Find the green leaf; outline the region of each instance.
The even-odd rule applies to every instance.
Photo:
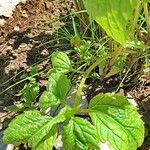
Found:
[[[26,111],[25,113],[18,116],[13,120],[11,122],[9,125],[9,127],[5,130],[3,139],[5,143],[9,143],[13,144],[18,145],[22,143],[32,143],[29,145],[35,145],[34,148],[40,141],[39,142],[35,144],[33,139],[32,141],[31,139],[36,135],[34,134],[40,133],[38,138],[41,139],[43,138],[41,132],[42,134],[43,130],[47,131],[48,134],[50,130],[46,129],[48,128],[43,128],[46,127],[51,122],[52,118],[52,117],[40,115],[42,114],[38,111],[34,110],[35,111]]]
[[[64,101],[67,94],[70,88],[70,84],[71,84],[69,79],[68,79],[66,75],[59,73],[52,73],[49,78],[47,89],[47,91],[46,91],[41,95],[40,100],[40,108],[44,109],[48,109],[46,108],[57,105]]]
[[[56,68],[57,72],[67,73],[68,72],[72,70],[72,68],[70,60],[66,54],[62,52],[58,51],[54,53],[53,54],[51,59],[52,63],[52,64],[55,70]]]
[[[32,76],[38,73],[38,66],[32,66],[31,69],[31,73],[30,71],[31,76]]]
[[[93,125],[89,122],[81,118],[77,117],[73,118],[72,118],[67,125],[64,126],[62,137],[63,139],[63,145],[65,150],[87,150],[92,147],[93,148],[98,148],[98,141],[96,132]]]
[[[128,22],[131,18],[131,16],[135,7],[136,7],[136,0],[84,0],[85,4],[86,7],[88,12],[92,17],[107,33],[110,36],[115,40],[124,46],[126,46],[126,40],[130,39],[129,38],[129,33],[127,30],[127,26]]]
[[[26,104],[31,105],[31,104],[36,98],[39,92],[39,85],[37,84],[35,79],[34,78],[30,78],[30,82],[26,84],[25,85],[23,89],[19,92],[18,96],[21,96],[22,94],[23,100],[24,100]]]
[[[120,68],[116,67],[117,66],[112,66],[112,67],[109,72],[106,76],[105,78],[108,78],[114,75],[119,73],[121,71]]]
[[[66,118],[67,113],[68,111],[68,107],[64,107],[60,112],[55,118],[49,117],[51,116],[42,115],[39,111],[35,110],[31,111],[26,111],[25,113],[18,116],[14,119],[13,119],[4,133],[3,139],[5,143],[9,143],[11,144],[18,145],[22,143],[28,143],[29,146],[32,147],[33,150],[50,150],[56,138],[56,128],[55,124],[61,122],[63,122]]]
[[[46,109],[52,106],[54,106],[59,104],[62,102],[57,98],[56,98],[54,94],[50,92],[46,91],[41,95],[39,103],[41,109]]]
[[[44,138],[38,145],[35,149],[38,150],[52,150],[53,148],[53,146],[56,140],[57,136],[57,130],[55,126],[53,128],[52,126],[51,132],[45,137]]]
[[[47,90],[52,93],[58,98],[61,100],[64,100],[67,93],[70,88],[70,83],[71,85],[69,78],[68,80],[67,76],[60,73],[52,73],[49,78]]]
[[[52,118],[51,121],[50,121],[46,124],[28,140],[29,145],[34,148],[35,147],[40,143],[43,139],[44,138],[51,132],[52,127],[56,124],[60,122],[62,122],[66,119],[66,115],[68,111],[68,107],[64,107],[55,118]]]
[[[26,107],[24,103],[19,103],[21,104],[17,104],[6,107],[5,110],[9,112],[17,112],[24,111],[24,110]]]
[[[143,1],[148,3],[149,1],[150,3],[150,0],[143,0]]]
[[[124,96],[120,96],[115,94],[108,93],[106,94],[100,94],[94,97],[90,102],[89,108],[91,111],[90,115],[94,124],[95,124],[98,135],[99,133],[99,138],[103,143],[108,142],[110,147],[114,148],[114,150],[121,150],[119,149],[128,150],[135,150],[142,144],[144,137],[144,124],[140,117],[142,117],[137,113],[137,108],[130,104]]]
[[[136,48],[139,49],[149,49],[150,47],[150,46],[146,45],[137,39],[135,38],[132,39],[128,41],[127,42],[126,47],[132,49]]]

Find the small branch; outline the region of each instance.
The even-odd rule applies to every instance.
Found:
[[[77,108],[79,106],[80,102],[81,93],[83,89],[84,84],[91,71],[98,65],[107,58],[110,56],[105,56],[107,57],[97,59],[97,61],[90,66],[85,72],[85,73],[82,79],[81,80],[79,87],[78,87],[75,99],[74,108]]]

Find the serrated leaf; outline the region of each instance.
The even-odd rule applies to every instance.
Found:
[[[40,112],[35,110],[31,111],[26,111],[25,113],[18,116],[14,119],[11,122],[6,130],[5,130],[3,138],[4,142],[7,143],[11,144],[18,145],[22,143],[28,143],[30,147],[32,147],[33,150],[40,150],[39,148],[43,147],[43,150],[45,150],[44,147],[44,146],[45,145],[48,150],[47,146],[48,147],[50,148],[52,147],[51,143],[53,143],[56,135],[56,129],[55,124],[61,122],[63,122],[66,118],[66,114],[68,110],[68,107],[66,107],[61,110],[61,112],[54,118],[53,118],[49,116],[43,115],[42,116]],[[51,134],[51,133],[54,133],[53,138]],[[50,139],[54,140],[50,142]],[[42,142],[44,144],[42,146]]]
[[[62,137],[63,139],[63,145],[65,150],[87,150],[92,147],[93,148],[98,148],[98,141],[96,132],[93,125],[88,122],[88,121],[78,117],[74,117],[76,118],[72,118],[67,125],[64,126]]]
[[[58,51],[54,53],[53,54],[51,59],[52,63],[52,64],[55,70],[57,70],[57,72],[67,73],[68,72],[72,69],[71,63],[69,58],[65,53]]]
[[[52,73],[49,78],[47,90],[48,91],[52,93],[58,98],[62,100],[64,99],[67,93],[70,88],[70,84],[71,84],[69,79],[68,79],[66,75],[58,73]]]
[[[56,140],[57,136],[57,130],[55,126],[53,127],[52,128],[49,134],[45,137],[44,138],[37,146],[35,149],[38,150],[52,150],[53,148],[53,146]]]
[[[116,150],[121,150],[119,149],[128,150],[135,150],[142,144],[144,137],[144,124],[140,117],[141,117],[138,113],[136,107],[132,106],[127,100],[124,96],[120,96],[115,94],[111,94],[109,93],[107,94],[100,94],[94,97],[90,102],[90,103],[89,107],[91,111],[90,115],[94,124],[95,124],[100,139],[103,143],[108,142],[110,147],[112,147]]]
[[[41,95],[39,102],[40,108],[42,109],[46,109],[52,106],[53,106],[57,105],[61,103],[61,101],[57,98],[56,97],[53,93],[46,91]]]
[[[36,148],[37,144],[39,144],[40,141],[41,143],[41,140],[51,132],[51,128],[57,123],[62,122],[66,119],[66,114],[68,110],[68,107],[64,107],[56,117],[52,119],[49,123],[44,126],[37,132],[28,140],[29,145],[34,148],[35,146]]]
[[[131,18],[131,16],[133,12],[133,10],[136,6],[136,0],[84,0],[85,4],[86,7],[88,12],[92,17],[107,33],[107,34],[113,38],[118,42],[124,46],[126,45],[126,40],[130,39],[129,38],[129,33],[127,30],[127,26],[128,22]]]
[[[3,139],[5,143],[9,143],[13,144],[18,145],[22,143],[28,143],[29,139],[42,128],[49,123],[52,119],[52,117],[40,115],[42,114],[38,111],[34,110],[35,111],[26,111],[25,113],[18,116],[13,120],[11,122],[9,125],[9,127],[5,130]],[[45,130],[47,130],[46,128]]]
[[[69,79],[68,79],[66,75],[62,74],[57,72],[58,73],[52,73],[49,78],[47,89],[47,91],[46,91],[41,95],[40,100],[40,108],[44,109],[48,109],[46,108],[57,105],[64,101],[67,94],[70,88],[70,84],[71,84]]]

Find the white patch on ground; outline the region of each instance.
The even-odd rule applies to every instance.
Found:
[[[7,144],[3,143],[2,137],[3,135],[3,131],[0,131],[0,150],[13,150],[14,149],[14,145],[10,144]]]
[[[128,93],[127,92],[127,96],[128,102],[136,107],[138,107],[138,105],[134,98]]]
[[[2,16],[2,15],[6,17],[10,17],[13,13],[14,8],[15,10],[16,5],[20,3],[22,0],[0,0],[0,16]]]
[[[59,135],[54,145],[55,149],[58,150],[62,150],[63,145],[62,140],[62,135]]]

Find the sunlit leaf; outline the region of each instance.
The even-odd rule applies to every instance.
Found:
[[[110,147],[114,148],[114,150],[122,150],[120,149],[127,150],[136,150],[143,143],[144,137],[144,124],[142,120],[141,121],[141,117],[137,111],[137,108],[129,103],[125,97],[114,94],[107,93],[109,94],[100,94],[96,96],[90,101],[90,105],[89,107],[91,111],[90,115],[95,126],[100,139],[103,143],[108,142]]]

